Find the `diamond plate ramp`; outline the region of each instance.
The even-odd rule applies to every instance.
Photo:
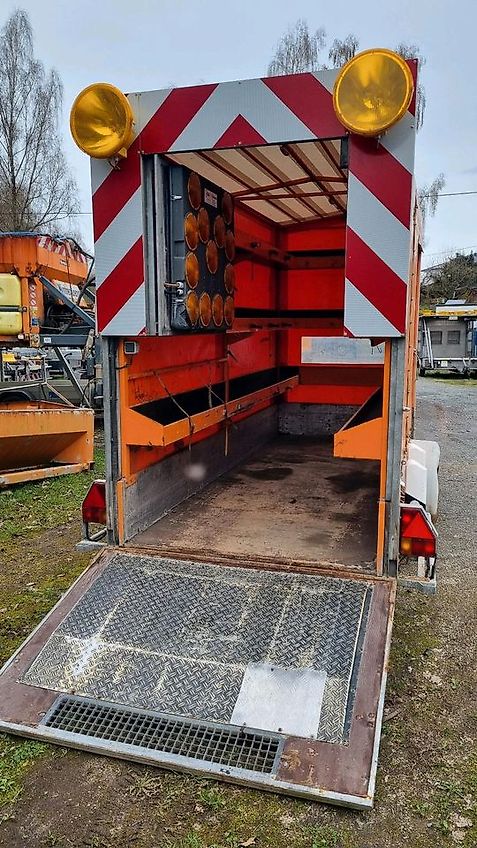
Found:
[[[117,553],[101,574],[55,630],[20,680],[28,685],[198,720],[229,723],[249,664],[266,663],[285,669],[311,669],[326,674],[316,739],[343,744],[349,739],[349,721],[356,693],[356,683],[373,584],[369,581],[228,567]]]

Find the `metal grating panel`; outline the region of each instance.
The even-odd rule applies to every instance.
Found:
[[[218,566],[147,556],[117,555],[51,636],[21,680],[27,684],[127,706],[202,721],[229,724],[248,664],[266,663],[285,669],[312,669],[327,674],[317,739],[345,744],[349,737],[349,718],[353,709],[362,642],[366,628],[372,585],[366,581]],[[278,727],[267,727],[262,730],[278,731]]]
[[[98,702],[76,697],[60,697],[42,722],[45,726],[66,732],[155,751],[214,763],[261,773],[271,774],[277,765],[282,739],[276,735],[259,733],[238,728],[194,722]]]

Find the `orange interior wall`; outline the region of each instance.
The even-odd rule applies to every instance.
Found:
[[[237,309],[249,307],[250,308],[273,309],[277,307],[277,289],[278,277],[276,268],[250,258],[242,258],[239,254],[235,263],[236,288],[235,295],[235,305]],[[235,233],[237,246],[253,243],[262,246],[267,245],[278,246],[277,228],[246,210],[238,207],[235,212]]]
[[[303,336],[343,336],[342,315],[344,304],[344,261],[341,267],[322,267],[288,270],[266,261],[261,257],[239,251],[235,265],[236,281],[235,303],[238,310],[250,309],[315,311],[320,313],[319,327],[301,328],[244,330],[233,335],[220,333],[158,337],[139,337],[139,352],[131,357],[121,356],[120,394],[122,404],[132,407],[220,382],[278,366],[290,366],[299,369],[300,384],[284,397],[285,402],[328,404],[360,404],[382,383],[382,368],[374,366],[353,367],[301,365],[301,344]],[[298,262],[308,253],[312,264],[318,251],[343,251],[345,242],[345,222],[342,216],[321,223],[298,225],[281,230],[245,209],[237,208],[235,223],[237,245],[259,244],[262,251],[286,251]],[[166,448],[123,447],[123,472],[127,478],[185,446],[181,441]],[[192,436],[192,442],[207,438],[221,428],[217,425]]]

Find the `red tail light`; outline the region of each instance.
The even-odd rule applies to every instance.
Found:
[[[436,556],[436,548],[437,534],[431,520],[427,515],[421,506],[401,505],[400,534],[400,551],[401,555],[409,557],[423,556],[427,558],[431,558]]]
[[[82,504],[82,517],[85,524],[91,523],[102,524],[106,524],[106,505],[105,484],[105,480],[96,480],[91,485]]]

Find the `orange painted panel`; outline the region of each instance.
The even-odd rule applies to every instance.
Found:
[[[344,269],[323,269],[291,271],[281,272],[280,307],[285,309],[338,310],[344,310]]]
[[[280,246],[286,250],[302,251],[322,249],[320,250],[345,249],[345,221],[342,216],[331,221],[324,221],[321,225],[317,223],[299,225],[299,226],[287,228],[282,233]]]
[[[231,347],[231,351],[233,355],[229,356],[229,375],[231,378],[258,371],[267,370],[276,366],[277,362],[276,347],[276,334],[265,330],[254,333],[235,343]]]
[[[376,387],[362,386],[340,386],[324,385],[320,386],[300,385],[286,394],[286,402],[293,403],[306,403],[323,404],[362,405],[374,392]]]
[[[236,308],[245,307],[272,309],[276,307],[277,299],[277,285],[278,275],[276,269],[250,260],[242,260],[235,263],[236,284],[235,301]]]
[[[236,204],[234,218],[234,226],[235,230],[249,232],[251,236],[254,240],[258,240],[262,239],[268,242],[275,242],[277,238],[277,229],[274,225],[255,215],[250,211]]]

